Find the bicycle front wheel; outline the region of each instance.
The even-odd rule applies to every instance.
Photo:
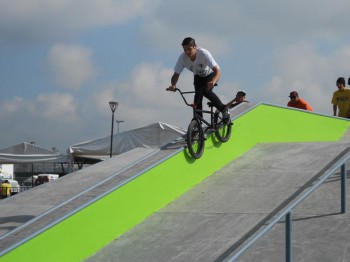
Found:
[[[196,159],[199,159],[202,155],[204,151],[204,133],[199,121],[195,119],[193,119],[190,124],[188,128],[187,135],[187,144],[189,152],[192,157]]]
[[[223,143],[228,141],[231,135],[232,127],[232,123],[230,118],[228,123],[224,123],[222,119],[222,113],[220,112],[216,112],[214,118],[215,134],[218,140]]]

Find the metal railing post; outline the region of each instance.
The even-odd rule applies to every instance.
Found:
[[[228,255],[226,255],[227,259],[226,262],[233,262],[249,248],[259,239],[263,236],[274,226],[285,217],[285,248],[286,246],[285,255],[285,261],[290,262],[292,261],[292,212],[293,208],[300,204],[303,200],[319,187],[322,183],[341,168],[341,209],[342,213],[346,213],[346,180],[347,176],[346,167],[346,161],[349,161],[350,157],[350,148],[346,150],[346,155],[340,159],[325,171],[321,176],[317,176],[313,183],[311,187],[301,193],[290,203],[280,212],[279,212],[260,230],[258,230],[247,239],[245,243],[236,248]],[[215,260],[218,261],[223,261],[221,260]]]
[[[346,211],[346,176],[347,178],[346,169],[346,164],[344,161],[344,163],[341,167],[341,213],[345,213]]]
[[[292,236],[292,223],[291,212],[290,212],[286,214],[285,219],[286,226],[285,230],[286,230],[285,234],[286,240],[285,238],[286,250],[286,262],[291,262],[292,260],[292,239],[291,234]]]

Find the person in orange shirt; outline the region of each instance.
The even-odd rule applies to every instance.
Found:
[[[313,111],[313,109],[309,104],[309,103],[304,100],[305,99],[300,98],[297,91],[292,91],[290,94],[290,100],[287,105],[288,107],[292,107],[301,109],[311,111]]]

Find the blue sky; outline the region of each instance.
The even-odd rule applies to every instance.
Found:
[[[215,90],[224,102],[232,99],[238,89],[247,90],[247,98],[252,102],[265,102],[281,105],[286,105],[290,91],[295,90],[313,106],[315,112],[332,115],[331,94],[336,90],[335,81],[339,76],[350,77],[349,65],[350,57],[350,36],[348,32],[348,22],[350,2],[345,0],[332,1],[316,0],[279,1],[275,0],[219,1],[101,0],[0,0],[0,73],[1,77],[0,118],[0,149],[26,141],[35,141],[38,146],[48,149],[55,147],[64,153],[70,145],[110,135],[111,113],[108,102],[114,100],[120,103],[115,114],[116,119],[126,121],[119,126],[121,132],[159,121],[186,128],[191,118],[191,110],[185,107],[178,94],[165,92],[170,80],[176,60],[182,51],[181,42],[187,36],[194,37],[198,45],[210,50],[222,69],[222,76]],[[192,75],[184,71],[177,86],[184,90],[192,90]]]

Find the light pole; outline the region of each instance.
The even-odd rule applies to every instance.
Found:
[[[34,165],[32,161],[31,165],[32,177],[32,189],[34,186]],[[29,143],[32,145],[35,146],[35,142],[33,141]]]
[[[113,139],[113,134],[114,118],[114,113],[116,109],[117,108],[119,103],[114,101],[110,101],[109,103],[112,113],[112,118],[111,135],[110,152],[110,158],[112,157],[112,153]]]
[[[119,125],[120,123],[124,123],[126,121],[122,120],[116,120],[118,127],[118,135],[119,133]]]

